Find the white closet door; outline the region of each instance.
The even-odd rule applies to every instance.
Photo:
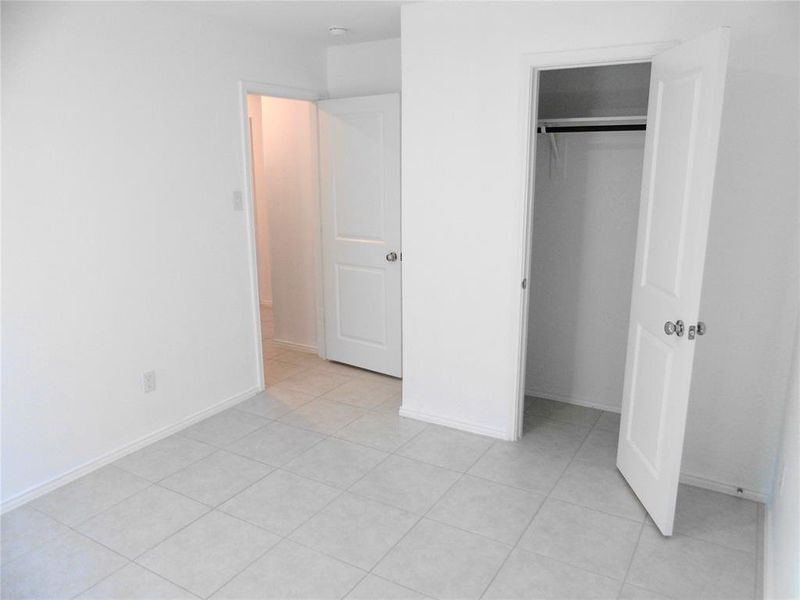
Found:
[[[398,94],[383,95],[322,101],[318,103],[319,123],[323,282],[326,352],[328,359],[399,377],[401,373],[401,264],[400,233],[400,103]]]
[[[696,336],[726,70],[729,38],[729,30],[723,27],[655,56],[652,65],[639,220],[617,465],[663,534],[672,534],[695,344],[702,342]],[[709,325],[713,336],[713,320]]]

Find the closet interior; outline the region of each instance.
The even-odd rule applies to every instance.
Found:
[[[637,230],[651,63],[628,64],[540,71],[538,112],[536,123],[535,183],[529,281],[530,291],[525,384],[526,405],[539,398],[566,402],[618,412],[621,406]]]

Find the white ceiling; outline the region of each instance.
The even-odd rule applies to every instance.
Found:
[[[227,21],[234,25],[265,35],[293,38],[309,44],[324,46],[349,44],[384,39],[400,37],[400,0],[388,0],[363,1],[355,0],[326,0],[243,1],[231,0],[227,1],[215,1],[179,2],[177,6]],[[332,36],[327,32],[330,26],[345,27],[351,31],[345,36]]]

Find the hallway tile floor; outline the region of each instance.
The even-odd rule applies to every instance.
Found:
[[[681,485],[674,537],[662,537],[613,465],[619,419],[617,415],[531,397],[526,402],[524,439],[513,444],[398,417],[401,382],[283,348],[271,341],[271,319],[266,312],[264,322],[268,390],[2,516],[2,598],[622,598],[755,598],[757,590],[759,506],[753,502]]]

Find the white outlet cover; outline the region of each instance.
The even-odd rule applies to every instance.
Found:
[[[149,393],[154,391],[156,387],[156,380],[154,371],[150,371],[143,373],[142,380],[143,389],[144,393]]]

